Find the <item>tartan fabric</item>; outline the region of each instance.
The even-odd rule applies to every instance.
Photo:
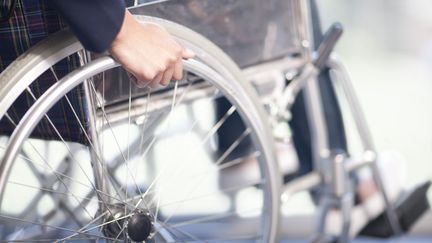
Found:
[[[5,21],[9,19],[12,11],[14,9],[16,1],[14,0],[0,0],[0,22],[1,22]]]
[[[47,0],[33,1],[35,0],[18,0],[10,18],[8,21],[0,23],[0,70],[2,70],[11,62],[28,49],[49,35],[65,28],[65,24],[55,10],[47,4]],[[6,6],[2,6],[3,9]]]
[[[66,28],[66,24],[53,8],[48,3],[49,0],[17,0],[16,5],[9,20],[5,22],[0,23],[0,73],[20,55],[33,46],[51,34],[60,30]],[[84,143],[84,139],[83,132],[69,105],[64,98],[60,102],[51,109],[48,115],[63,138],[67,141],[79,142]],[[16,124],[34,102],[34,100],[29,92],[24,92],[7,112],[12,119]],[[56,80],[50,69],[43,74],[31,85],[31,90],[37,98],[46,91]],[[84,109],[85,105],[83,101],[83,91],[80,86],[69,93],[68,97],[82,124],[86,126]],[[38,125],[31,136],[34,138],[51,139],[59,140],[59,136],[45,117],[42,122]],[[53,67],[55,73],[60,79],[77,65],[77,56],[72,56],[66,59],[61,61]],[[0,134],[5,135],[10,135],[15,126],[7,119],[3,118],[0,122]],[[4,7],[3,3],[0,7]]]

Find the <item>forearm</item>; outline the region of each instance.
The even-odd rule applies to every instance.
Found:
[[[107,50],[119,32],[123,22],[125,14],[125,6],[124,1],[118,0],[52,0],[53,4],[64,18],[74,33],[86,49],[95,52],[102,52]]]

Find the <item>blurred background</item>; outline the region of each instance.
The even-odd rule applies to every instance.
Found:
[[[345,32],[337,46],[337,53],[344,61],[352,78],[355,89],[365,112],[377,146],[382,151],[391,150],[396,151],[405,158],[406,168],[406,189],[418,183],[432,177],[432,46],[432,1],[426,0],[409,1],[405,0],[329,0],[318,1],[324,30],[335,21],[341,22],[345,28]],[[298,196],[284,208],[286,214],[296,215],[300,212],[304,213],[314,210],[309,203],[305,203],[307,194]],[[412,232],[422,235],[432,235],[432,217],[429,212],[414,228]],[[428,194],[430,203],[432,199],[431,189]],[[430,242],[431,237],[427,237],[426,242]]]
[[[377,145],[380,150],[397,150],[406,160],[407,186],[411,186],[420,180],[432,177],[432,53],[432,16],[429,12],[432,8],[432,2],[427,0],[408,1],[404,0],[365,0],[361,1],[347,0],[319,1],[324,29],[335,21],[339,21],[345,26],[345,33],[337,47],[337,52],[344,61],[350,73]],[[428,198],[432,199],[432,191]]]

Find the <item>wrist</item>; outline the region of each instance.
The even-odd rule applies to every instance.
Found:
[[[128,10],[125,10],[125,14],[124,17],[123,22],[119,31],[116,36],[113,40],[110,46],[109,51],[111,52],[113,48],[119,44],[120,43],[124,43],[127,39],[131,32],[130,29],[134,27],[135,25],[139,25],[139,24],[129,12]]]

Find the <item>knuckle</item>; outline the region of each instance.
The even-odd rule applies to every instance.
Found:
[[[173,40],[172,43],[171,47],[171,51],[172,55],[173,55],[177,58],[179,58],[180,57],[183,50],[182,46],[178,44],[178,43]]]
[[[176,63],[177,61],[177,60],[176,56],[172,55],[168,57],[166,61],[166,66],[170,66]]]
[[[164,68],[165,64],[162,62],[159,63],[161,64],[154,65],[149,71],[150,74],[151,72],[152,76],[156,76],[160,73],[163,72],[165,67]]]
[[[164,63],[160,65],[155,69],[156,71],[156,73],[160,73],[165,71],[167,69],[167,65],[168,64]]]

